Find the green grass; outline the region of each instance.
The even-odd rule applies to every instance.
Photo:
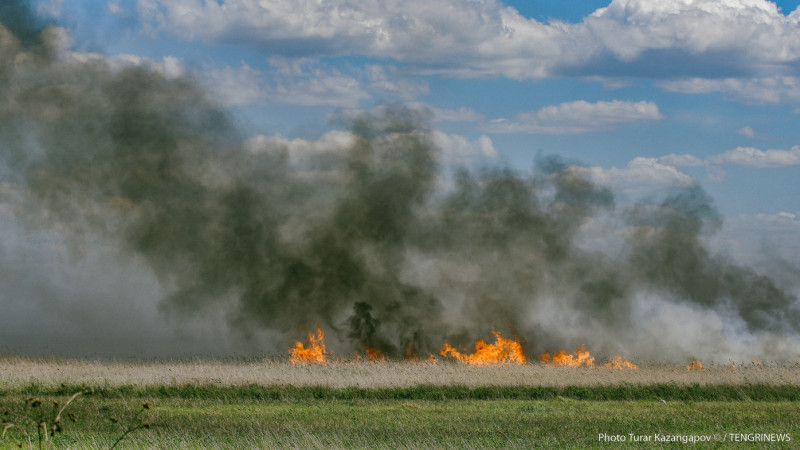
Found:
[[[599,445],[598,434],[656,434],[792,433],[800,439],[800,413],[796,404],[788,402],[669,402],[665,405],[658,401],[593,401],[566,399],[542,400],[398,400],[368,399],[346,400],[315,400],[187,399],[173,398],[150,398],[153,405],[146,418],[154,426],[131,434],[124,442],[124,446],[213,447],[247,448],[256,447],[361,447],[365,448],[486,447],[582,447]],[[136,401],[95,397],[85,397],[73,409],[79,420],[67,425],[66,432],[57,436],[57,446],[108,447],[121,432],[108,418],[134,414],[139,405]]]
[[[491,386],[480,387],[428,385],[393,388],[365,388],[353,387],[337,388],[322,386],[267,386],[254,384],[239,386],[204,384],[147,386],[129,385],[65,385],[55,386],[33,383],[17,389],[0,389],[0,396],[18,395],[33,396],[66,396],[83,389],[92,391],[94,397],[111,398],[171,398],[194,399],[257,400],[479,400],[499,399],[542,400],[561,398],[602,401],[613,400],[627,400],[724,401],[800,401],[800,387],[792,385],[771,385],[755,384],[741,385],[701,384],[683,385],[675,383],[661,384],[625,384],[606,386]]]
[[[65,422],[64,433],[56,435],[55,446],[108,448],[121,433],[120,424],[111,423],[110,416],[130,425],[151,422],[153,427],[137,431],[122,440],[123,447],[218,448],[288,447],[295,448],[439,448],[444,447],[499,448],[561,447],[581,448],[599,445],[598,434],[671,434],[792,433],[793,443],[772,445],[777,448],[800,444],[800,388],[793,386],[733,386],[703,385],[685,386],[670,384],[559,388],[513,387],[470,388],[455,386],[419,386],[411,388],[376,389],[267,386],[95,386],[93,394],[81,396],[68,409],[78,417],[77,423]],[[54,399],[62,404],[79,386],[45,386],[34,384],[0,393],[0,411],[10,410],[13,418],[27,397],[41,398],[48,409]],[[18,433],[0,441],[0,445],[15,446],[22,438]],[[142,410],[142,401],[153,405],[150,410]]]

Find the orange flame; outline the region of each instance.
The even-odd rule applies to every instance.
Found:
[[[550,352],[545,352],[539,356],[540,361],[546,364],[569,367],[578,367],[582,365],[589,367],[594,367],[594,359],[585,348],[585,345],[582,345],[576,349],[574,354],[567,354],[563,349],[551,357]]]
[[[475,344],[475,353],[468,355],[462,354],[446,342],[440,352],[441,356],[451,356],[463,363],[478,365],[485,365],[505,363],[509,363],[524,364],[526,360],[519,340],[504,339],[498,332],[493,331],[496,340],[496,344],[488,344],[483,340],[478,340]],[[435,361],[434,355],[430,355],[429,360],[433,359]]]
[[[415,356],[416,348],[413,344],[406,344],[405,360],[413,363],[417,363],[418,359],[416,355]]]
[[[289,349],[290,357],[289,362],[293,364],[304,363],[310,363],[325,364],[327,361],[327,352],[324,341],[324,331],[318,326],[315,334],[308,332],[309,347],[305,348],[302,342],[296,341],[293,347]]]
[[[702,362],[693,357],[690,357],[689,360],[690,364],[688,365],[687,366],[687,370],[703,370],[703,367]]]
[[[633,370],[638,369],[638,366],[630,361],[627,360],[618,355],[614,355],[610,360],[603,365],[604,368],[625,369],[629,369]]]
[[[371,346],[367,346],[366,351],[367,356],[371,361],[380,362],[385,362],[387,357],[377,349]]]

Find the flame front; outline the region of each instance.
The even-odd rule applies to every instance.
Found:
[[[496,344],[489,344],[482,340],[478,340],[475,344],[475,352],[468,355],[459,353],[456,349],[446,342],[440,352],[441,356],[450,356],[464,363],[476,365],[486,365],[508,363],[524,364],[526,360],[519,340],[504,339],[499,332],[493,331],[496,340]]]
[[[290,357],[289,362],[293,364],[304,363],[310,363],[325,364],[327,361],[327,352],[324,341],[324,331],[319,327],[317,327],[316,334],[309,332],[308,337],[309,345],[307,349],[301,342],[296,341],[293,347],[289,349]]]
[[[607,362],[603,366],[604,368],[625,369],[638,369],[638,366],[630,361],[627,360],[618,355],[615,355]]]
[[[380,362],[386,362],[386,356],[377,349],[371,346],[367,346],[366,351],[367,356],[371,361]]]
[[[687,366],[687,370],[703,370],[703,367],[702,362],[693,357],[690,357],[689,360],[690,364],[688,365]]]
[[[576,349],[574,354],[569,354],[562,350],[552,356],[547,351],[539,356],[540,361],[546,364],[558,366],[573,367],[579,367],[582,365],[589,367],[594,367],[594,357],[586,350],[585,345],[582,345]]]
[[[415,354],[416,350],[415,346],[412,344],[406,344],[405,360],[409,362],[416,363],[418,362],[418,358]]]

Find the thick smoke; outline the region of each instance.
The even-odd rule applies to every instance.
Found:
[[[145,284],[137,294],[99,300],[83,285],[83,299],[51,287],[46,293],[28,291],[18,275],[0,279],[17,299],[64,296],[79,307],[82,301],[104,311],[80,323],[114,334],[114,302],[158,302],[161,315],[178,322],[222,317],[237,342],[255,342],[262,353],[279,352],[314,325],[322,326],[341,353],[373,346],[397,358],[409,351],[434,354],[445,340],[463,347],[495,330],[522,338],[529,353],[587,344],[602,355],[621,351],[635,357],[667,360],[684,358],[690,354],[725,360],[731,357],[781,357],[797,354],[798,301],[770,278],[709,251],[703,239],[721,224],[710,199],[697,187],[676,191],[665,199],[629,207],[617,206],[610,190],[592,183],[571,165],[556,158],[539,158],[532,176],[497,168],[443,171],[424,116],[400,106],[351,120],[350,144],[297,159],[286,146],[244,142],[231,120],[188,78],[169,78],[145,67],[116,67],[104,59],[76,59],[63,49],[64,31],[40,26],[19,2],[5,3],[0,30],[0,145],[3,211],[12,211],[15,223],[37,228],[40,237],[66,243],[76,261],[111,252]],[[90,269],[100,295],[114,290],[104,285],[121,277],[118,270],[93,263]],[[3,266],[21,273],[33,253],[0,248]],[[31,264],[30,270],[46,279],[50,273]],[[36,307],[26,304],[17,314],[34,314]],[[137,290],[135,281],[127,280],[125,291]]]

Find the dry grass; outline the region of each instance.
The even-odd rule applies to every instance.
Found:
[[[747,384],[782,385],[800,385],[800,365],[766,367],[757,364],[721,366],[689,371],[684,367],[643,367],[637,370],[628,370],[601,368],[562,368],[533,363],[521,365],[475,366],[440,361],[439,364],[398,362],[377,363],[361,361],[349,362],[336,362],[325,365],[292,365],[284,361],[263,361],[135,362],[105,362],[74,360],[36,360],[17,358],[0,359],[0,388],[13,389],[33,383],[43,386],[55,386],[62,383],[73,385],[115,386],[124,385],[152,386],[197,384],[206,385],[236,386],[253,384],[275,386],[285,385],[308,386],[379,388],[408,387],[420,385],[443,386],[459,385],[464,386],[602,386],[628,383],[639,384],[660,384],[675,383],[679,385],[708,384],[742,385]]]

